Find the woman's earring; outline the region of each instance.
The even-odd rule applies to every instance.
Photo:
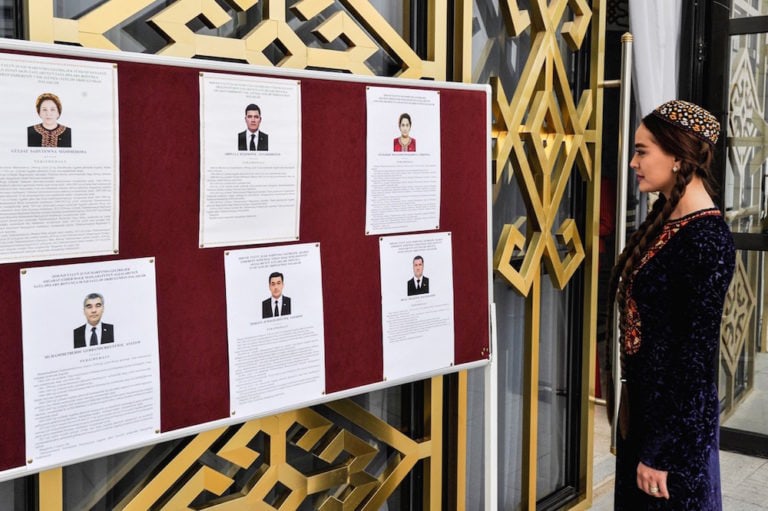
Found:
[[[679,171],[679,167],[678,166],[674,166],[672,170],[674,172],[672,173],[677,173]]]

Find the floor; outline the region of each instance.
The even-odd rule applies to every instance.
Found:
[[[740,404],[735,412],[722,425],[736,429],[768,434],[768,353],[757,353],[755,357],[755,384],[752,390],[743,403]]]

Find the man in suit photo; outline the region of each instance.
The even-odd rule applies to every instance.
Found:
[[[262,302],[262,319],[288,315],[291,315],[291,299],[283,294],[284,277],[282,273],[278,272],[274,272],[269,275],[269,285],[271,297]]]
[[[238,134],[238,150],[243,151],[268,151],[268,135],[259,129],[262,118],[260,108],[254,104],[249,104],[245,110],[245,120],[247,128],[246,130]]]
[[[86,324],[74,329],[74,349],[110,343],[114,343],[114,329],[112,324],[108,324],[101,321],[104,310],[104,299],[102,295],[97,293],[90,293],[85,298],[83,304],[83,309],[87,322]]]
[[[425,294],[429,294],[429,279],[423,275],[424,264],[424,260],[422,256],[418,255],[413,258],[413,277],[407,281],[407,295],[409,296]]]

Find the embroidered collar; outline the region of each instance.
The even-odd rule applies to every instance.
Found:
[[[57,147],[59,137],[67,130],[66,126],[60,124],[55,128],[51,130],[46,129],[40,122],[40,124],[34,125],[33,128],[42,138],[41,147]]]

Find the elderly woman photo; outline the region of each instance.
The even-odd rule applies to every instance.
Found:
[[[62,111],[62,107],[60,99],[55,94],[49,93],[43,93],[36,99],[36,110],[42,122],[27,128],[28,147],[71,147],[71,129],[59,123],[58,120]]]

